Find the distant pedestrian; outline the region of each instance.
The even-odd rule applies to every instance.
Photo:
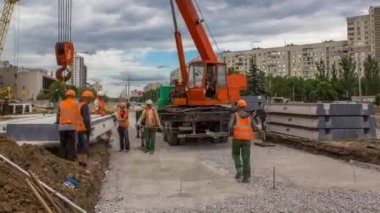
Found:
[[[162,128],[159,117],[158,116],[157,110],[152,106],[153,104],[152,100],[147,100],[146,102],[146,106],[139,119],[137,123],[137,125],[139,128],[144,120],[144,134],[145,138],[146,152],[151,152],[149,153],[153,154],[155,150],[155,139],[156,133],[158,128]]]
[[[78,138],[77,151],[77,156],[80,167],[81,165],[83,168],[87,168],[87,161],[89,150],[89,143],[91,131],[91,122],[90,115],[89,106],[88,106],[94,97],[94,94],[90,91],[84,91],[81,96],[81,99],[79,105],[79,111],[81,118],[80,123],[77,127],[76,129]]]
[[[119,123],[118,130],[120,142],[120,151],[123,151],[124,149],[128,152],[130,149],[129,133],[128,128],[129,128],[128,109],[127,111],[125,102],[122,102],[118,104],[119,110],[115,113],[117,113],[117,118]]]
[[[71,90],[67,90],[65,93],[66,98],[60,102],[59,106],[59,110],[57,114],[57,122],[59,125],[58,129],[60,138],[60,154],[62,158],[72,161],[75,161],[76,155],[76,147],[75,149],[76,141],[76,129],[80,119],[80,116],[78,108],[79,104],[75,97],[75,91]]]
[[[250,114],[244,111],[244,109],[247,105],[246,101],[240,99],[237,104],[237,110],[231,117],[229,124],[229,129],[230,133],[233,137],[232,146],[232,156],[235,164],[236,172],[235,178],[240,181],[243,176],[242,182],[246,183],[250,182],[251,173],[250,162],[250,152],[251,142],[254,138],[254,121],[250,118]]]

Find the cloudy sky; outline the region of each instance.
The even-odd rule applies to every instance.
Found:
[[[149,81],[168,81],[170,71],[176,68],[178,63],[173,35],[173,30],[169,0],[74,0],[72,33],[73,41],[78,52],[87,52],[91,54],[82,54],[88,67],[89,82],[99,81],[103,84],[108,95],[115,97],[119,95],[128,77],[132,80],[133,88],[140,88]],[[220,51],[227,50],[243,50],[255,47],[267,47],[282,46],[286,43],[302,44],[312,42],[320,42],[324,40],[346,40],[346,17],[351,16],[366,14],[370,5],[380,5],[380,0],[197,0],[205,18],[214,36]],[[3,59],[27,67],[40,67],[52,70],[57,69],[54,53],[54,46],[57,39],[57,0],[21,0],[15,11],[7,39]],[[198,55],[179,15],[182,34],[183,34],[187,60]]]

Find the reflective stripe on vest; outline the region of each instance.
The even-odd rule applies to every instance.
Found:
[[[80,102],[78,108],[79,117],[78,124],[76,126],[76,131],[79,132],[83,132],[87,131],[86,126],[85,127],[83,116],[81,114],[81,109],[84,104],[85,106],[85,102]]]
[[[59,123],[62,124],[71,124],[76,126],[78,123],[80,119],[80,116],[78,116],[78,102],[74,99],[71,98],[61,101],[60,106],[60,112]]]
[[[145,110],[145,125],[148,126],[149,126],[149,124],[152,126],[158,126],[158,122],[156,121],[158,121],[157,114],[155,108],[151,107],[153,108],[149,109],[148,106]],[[150,114],[149,112],[151,111],[153,115],[152,123],[150,124],[149,120],[150,120],[149,116]]]
[[[121,112],[123,111],[119,111],[118,114],[119,126],[124,128],[128,128],[129,127],[128,118],[128,111],[126,110],[124,110],[124,116],[126,116],[126,120],[125,118],[121,118]]]
[[[254,139],[254,134],[253,130],[251,126],[251,121],[249,117],[243,118],[239,118],[241,117],[237,114],[239,113],[235,113],[235,122],[233,139],[240,140],[250,140]]]

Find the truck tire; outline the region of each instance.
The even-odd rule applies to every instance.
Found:
[[[168,144],[171,146],[175,146],[179,145],[179,141],[177,137],[178,135],[178,133],[172,130],[168,130],[167,139],[168,137]]]

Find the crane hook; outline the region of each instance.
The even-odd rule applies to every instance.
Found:
[[[56,78],[60,81],[66,82],[71,79],[72,73],[67,67],[63,66],[63,67],[58,68],[56,72]]]

